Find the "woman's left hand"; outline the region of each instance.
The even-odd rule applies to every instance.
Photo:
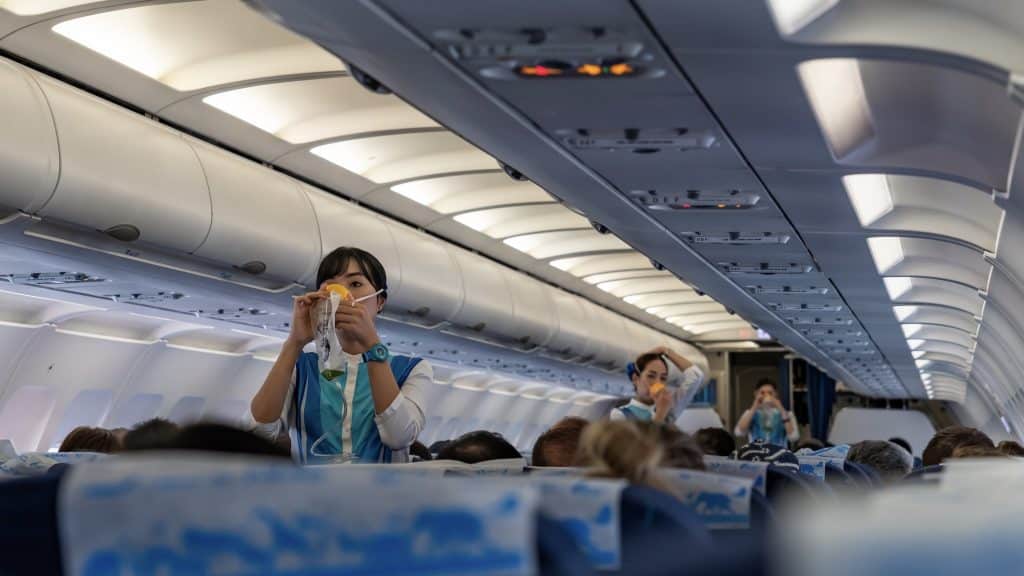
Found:
[[[335,317],[335,327],[344,334],[345,340],[356,349],[349,352],[359,354],[367,351],[380,340],[370,313],[361,305],[348,302],[340,302]]]

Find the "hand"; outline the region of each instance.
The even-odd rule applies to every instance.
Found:
[[[294,298],[293,305],[293,313],[288,340],[301,347],[312,341],[315,335],[314,327],[311,315],[313,309],[317,302],[328,297],[323,291],[318,291],[305,294]]]
[[[668,349],[666,346],[658,346],[647,353],[660,355],[662,356],[667,355]]]
[[[675,397],[673,393],[668,387],[658,392],[655,396],[655,414],[659,421],[664,419],[669,414],[675,403]]]
[[[782,406],[778,399],[773,397],[764,402],[769,406],[781,410]]]
[[[355,354],[360,354],[369,350],[372,346],[380,341],[374,325],[373,319],[364,306],[350,302],[341,302],[335,315],[335,326],[342,334],[345,341],[352,349],[345,351]]]

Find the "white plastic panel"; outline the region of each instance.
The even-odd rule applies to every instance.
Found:
[[[622,297],[679,290],[688,288],[684,283],[673,277],[656,277],[654,278],[642,278],[610,281],[596,285],[602,290],[618,297]]]
[[[312,187],[300,184],[309,199],[316,215],[321,240],[323,257],[341,246],[354,246],[369,252],[379,259],[385,268],[387,274],[389,289],[392,292],[400,289],[403,277],[397,249],[392,234],[383,220],[374,214],[349,202]],[[315,271],[305,284],[315,290]]]
[[[448,248],[460,271],[465,294],[462,305],[451,321],[460,327],[478,333],[482,336],[497,339],[507,339],[515,331],[516,320],[512,295],[506,283],[502,265],[449,244]]]
[[[214,2],[175,2],[113,10],[64,21],[54,27],[54,31],[173,89],[185,91],[234,82],[281,75],[320,72],[340,71],[343,67],[335,57],[311,42],[278,25],[236,0],[222,0]],[[224,23],[230,23],[230,30],[225,30]]]
[[[625,250],[629,248],[626,244],[611,234],[602,235],[593,230],[577,230],[573,231],[561,231],[530,234],[509,238],[503,241],[510,246],[535,258],[543,260],[576,254],[583,254],[595,252],[608,252]]]
[[[700,303],[715,303],[710,297],[700,295],[694,289],[688,288],[683,290],[677,290],[648,294],[629,296],[625,297],[625,301],[638,307],[643,308],[651,313],[660,314],[664,313],[664,311],[655,312],[654,309],[673,305],[684,305]]]
[[[60,149],[60,179],[53,198],[37,213],[43,216],[102,230],[119,225],[135,226],[139,231],[139,240],[167,248],[191,252],[201,245],[211,225],[210,196],[203,170],[192,148],[176,133],[156,123],[41,75],[35,75],[46,94],[56,122]]]
[[[5,110],[4,128],[0,133],[0,205],[32,213],[39,209],[50,197],[56,187],[59,170],[59,153],[55,128],[49,107],[38,85],[24,69],[0,58],[0,109]]]
[[[87,389],[81,391],[71,400],[62,416],[55,435],[51,439],[48,450],[57,450],[65,437],[75,428],[81,426],[98,426],[109,410],[113,400],[113,391],[109,389]]]
[[[511,180],[504,172],[497,171],[488,173],[466,174],[416,180],[392,186],[392,191],[443,214],[449,214],[497,206],[517,205],[551,201],[552,197],[535,184],[527,181],[520,182]]]
[[[121,402],[111,410],[104,424],[105,427],[112,428],[122,427],[129,428],[139,423],[152,418],[158,414],[164,398],[162,394],[150,393],[138,393]]]
[[[434,121],[392,95],[383,95],[370,92],[349,77],[324,78],[272,83],[246,87],[213,94],[202,99],[205,103],[292,144],[298,144],[368,132],[415,128],[438,127]]]
[[[180,425],[186,425],[199,420],[205,402],[205,398],[197,396],[184,396],[178,400],[168,413],[167,419]]]
[[[935,304],[959,309],[967,312],[975,316],[980,316],[983,310],[984,302],[976,289],[943,279],[898,277],[886,277],[884,281],[889,294],[894,303],[907,304]]]
[[[441,131],[426,132],[380,136],[353,139],[321,145],[310,150],[313,154],[376,183],[382,183],[421,178],[429,175],[478,170],[494,170],[498,168],[497,162],[491,157],[467,143],[453,133]]]
[[[551,260],[550,265],[579,277],[584,277],[602,273],[629,270],[653,270],[650,259],[640,253],[631,251],[624,251],[618,253],[573,257]]]
[[[527,234],[557,230],[584,229],[590,228],[589,220],[555,203],[550,204],[504,207],[463,213],[453,217],[456,221],[488,236],[498,239]]]
[[[922,305],[912,306],[896,305],[894,311],[898,320],[903,323],[916,323],[944,325],[960,329],[972,334],[977,332],[979,322],[977,318],[963,311],[940,306]]]
[[[900,437],[910,442],[914,455],[920,455],[935,433],[935,428],[924,413],[914,410],[900,411],[846,407],[836,413],[829,435],[829,441],[838,444],[850,444],[865,440],[872,440]]]
[[[505,281],[512,295],[516,319],[516,326],[511,338],[522,346],[528,348],[545,345],[554,335],[558,327],[558,312],[550,295],[551,291],[547,285],[514,270],[505,269]]]
[[[584,277],[583,280],[589,284],[597,285],[613,281],[640,278],[661,278],[672,277],[672,273],[665,271],[658,271],[652,268],[648,270],[632,270],[601,273]]]
[[[598,366],[613,371],[624,370],[626,364],[632,361],[639,352],[635,352],[632,348],[633,344],[625,337],[627,320],[621,316],[604,308],[596,307],[598,313],[596,318],[595,327],[599,330],[598,337],[604,344],[599,356],[595,357],[595,362]]]
[[[913,277],[923,277],[949,280],[982,290],[987,288],[991,267],[978,251],[945,241],[917,238],[889,236],[868,238],[868,243],[878,271],[882,276]]]
[[[584,305],[579,297],[556,288],[551,288],[550,292],[554,306],[558,313],[559,326],[553,338],[547,343],[546,348],[554,354],[563,357],[577,357],[587,355],[592,348],[589,343],[595,336],[588,310]]]
[[[949,327],[925,324],[903,324],[902,327],[904,334],[908,340],[936,340],[956,344],[966,348],[973,349],[974,345],[974,340],[971,335],[964,331]]]
[[[254,262],[264,263],[266,276],[297,282],[309,277],[315,270],[321,257],[316,218],[310,203],[292,179],[199,141],[191,140],[192,145],[201,161],[209,187],[213,211],[213,221],[206,241],[194,252],[200,256],[239,267]]]
[[[398,288],[391,291],[384,312],[391,317],[422,325],[434,325],[451,319],[461,306],[464,294],[459,270],[442,241],[417,231],[397,222],[384,222],[392,235],[398,254],[402,277],[402,283]]]
[[[56,391],[51,387],[35,385],[27,385],[19,388],[9,396],[0,410],[0,439],[10,440],[18,453],[35,451],[56,404]]]

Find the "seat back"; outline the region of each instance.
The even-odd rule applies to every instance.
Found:
[[[667,493],[643,486],[631,485],[624,489],[621,496],[622,574],[654,574],[663,573],[653,568],[663,566],[652,554],[652,550],[707,550],[712,544],[711,535],[698,515],[673,496]],[[668,557],[678,562],[678,554],[669,552]]]
[[[754,479],[754,490],[762,494],[766,495],[766,486],[767,470],[769,466],[768,462],[732,460],[724,457],[714,456],[704,456],[705,469],[713,473]]]
[[[57,512],[58,489],[66,466],[51,474],[0,481],[0,517],[5,518],[0,524],[0,572],[10,576],[44,574],[60,575],[62,571]]]
[[[662,474],[670,479],[674,488],[687,506],[696,513],[710,529],[744,529],[750,527],[751,499],[754,482],[752,478],[735,477],[688,469],[661,469]]]
[[[621,495],[627,484],[623,480],[590,479],[578,477],[535,476],[523,480],[540,489],[540,513],[561,526],[574,542],[574,547],[586,557],[592,567],[603,570],[614,570],[621,566]]]

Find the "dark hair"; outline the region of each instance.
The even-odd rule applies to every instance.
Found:
[[[913,454],[913,450],[911,446],[908,441],[900,437],[891,437],[888,441],[901,447],[907,451],[908,453]]]
[[[651,421],[637,421],[637,425],[642,429],[648,428],[654,431],[664,450],[663,466],[674,468],[683,468],[701,470],[705,469],[703,457],[705,455],[695,440],[671,423],[662,423]]]
[[[433,459],[429,449],[425,445],[418,441],[414,441],[409,448],[409,454],[418,458],[422,461],[429,461]]]
[[[653,352],[643,354],[637,357],[634,363],[636,368],[637,374],[645,370],[648,364],[653,361],[656,360],[664,362],[667,368],[667,363],[662,355]]]
[[[1006,440],[999,443],[997,447],[999,451],[1008,456],[1015,456],[1017,457],[1024,456],[1024,446],[1022,446],[1017,442],[1009,440]]]
[[[768,378],[761,378],[757,383],[754,390],[756,391],[765,386],[769,386],[777,391],[778,389],[777,385],[774,379]]]
[[[796,449],[798,451],[805,448],[815,451],[820,450],[826,447],[824,443],[816,438],[807,438],[798,442]]]
[[[213,423],[198,423],[184,427],[165,448],[179,450],[210,451],[215,452],[249,454],[289,458],[289,452],[279,445],[251,432],[221,424]]]
[[[440,453],[443,449],[451,443],[451,440],[440,440],[432,443],[429,447],[429,451],[432,455],[436,455]]]
[[[852,445],[845,459],[849,462],[869,466],[875,470],[884,481],[893,481],[904,477],[913,469],[913,458],[910,453],[893,443],[884,441],[862,441]]]
[[[492,460],[516,458],[522,457],[518,450],[499,434],[482,430],[467,433],[452,441],[439,452],[437,460],[455,460],[470,464]]]
[[[705,454],[721,456],[729,456],[735,451],[736,445],[734,437],[727,431],[721,428],[713,427],[709,427],[698,430],[695,436],[695,440]]]
[[[956,448],[971,445],[995,448],[994,444],[988,436],[978,429],[960,426],[951,426],[938,431],[929,442],[922,455],[922,462],[924,466],[932,466],[940,463],[951,456]]]
[[[388,288],[386,270],[380,261],[370,253],[356,247],[339,247],[334,250],[324,257],[318,267],[315,289],[319,289],[325,281],[346,272],[348,268],[350,260],[355,260],[361,272],[365,275],[372,286],[377,290],[383,290],[380,296],[386,299]]]
[[[174,440],[180,429],[178,425],[165,419],[154,418],[138,424],[125,434],[123,444],[126,451],[161,449],[169,446]]]
[[[63,440],[59,448],[59,452],[87,452],[110,453],[119,451],[121,447],[112,431],[96,427],[80,426],[73,429]]]
[[[968,445],[957,446],[949,457],[949,459],[974,458],[1008,458],[1007,454],[997,448],[992,448],[985,446],[972,444]]]
[[[542,466],[565,467],[572,466],[575,460],[580,438],[584,429],[590,423],[586,419],[575,417],[568,417],[561,420],[544,433],[537,439],[533,448],[531,462],[532,466]]]

